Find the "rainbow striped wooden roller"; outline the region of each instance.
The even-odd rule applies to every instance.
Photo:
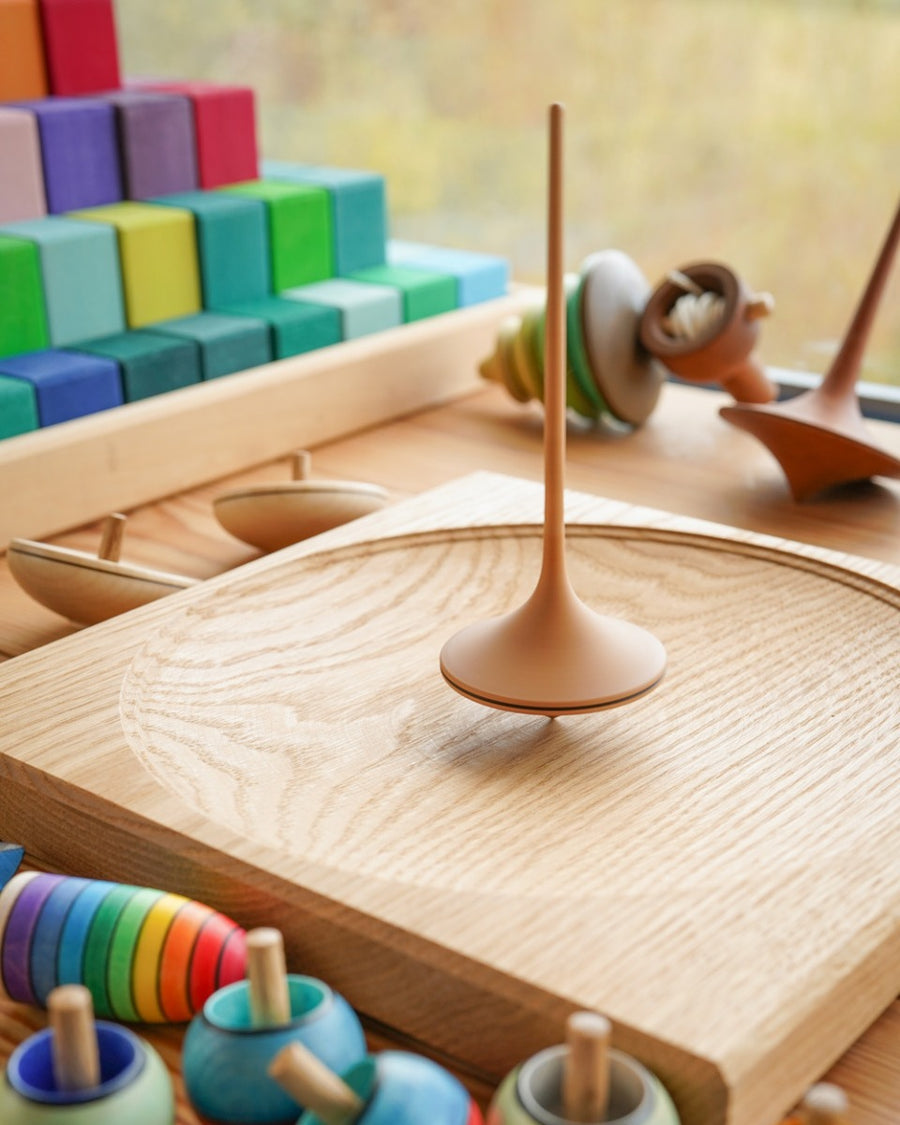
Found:
[[[647,419],[657,403],[666,373],[665,368],[644,350],[639,341],[639,324],[651,287],[633,261],[619,250],[605,250],[587,257],[578,275],[566,276],[566,405],[571,411],[594,422],[603,418],[637,427]],[[519,316],[508,317],[500,324],[494,353],[479,366],[483,378],[502,384],[517,401],[544,400],[545,298],[539,295]]]
[[[244,978],[246,961],[245,932],[226,916],[183,896],[142,887],[36,872],[24,872],[12,876],[0,892],[0,993],[16,1001],[45,1007],[50,991],[62,984],[84,984],[90,991],[97,1016],[149,1023],[188,1021],[217,989]]]

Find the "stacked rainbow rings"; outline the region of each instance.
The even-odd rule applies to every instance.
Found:
[[[12,1000],[44,1006],[51,990],[60,984],[79,983],[90,989],[97,1016],[150,1023],[188,1021],[217,989],[245,977],[245,932],[226,916],[183,896],[141,887],[27,871],[14,876],[0,892],[0,994],[5,992]]]

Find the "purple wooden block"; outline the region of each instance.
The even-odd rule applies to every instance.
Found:
[[[114,109],[109,103],[95,98],[50,97],[45,99],[16,103],[18,107],[30,110],[37,119],[40,136],[47,208],[50,213],[58,213],[120,201],[123,197]]]
[[[126,199],[140,200],[195,189],[198,182],[193,110],[189,99],[179,95],[137,91],[118,91],[103,96],[116,110],[122,167]]]
[[[48,349],[0,359],[0,373],[27,381],[35,388],[40,423],[42,427],[100,411],[122,404],[123,396],[119,367],[115,361],[97,356],[54,349]]]

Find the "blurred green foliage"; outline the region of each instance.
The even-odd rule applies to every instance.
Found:
[[[261,150],[266,156],[380,170],[387,176],[394,235],[504,254],[518,279],[540,281],[544,270],[545,120],[549,101],[567,105],[567,262],[573,270],[588,253],[612,245],[628,252],[654,285],[669,268],[705,257],[726,261],[755,288],[775,295],[776,314],[762,329],[765,361],[822,371],[843,334],[900,197],[900,1],[891,0],[474,0],[117,0],[123,67],[129,77],[152,75],[247,83],[256,89]],[[894,277],[881,310],[866,361],[865,378],[900,383],[900,278]]]

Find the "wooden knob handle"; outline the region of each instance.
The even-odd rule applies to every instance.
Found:
[[[93,1016],[92,998],[87,988],[81,985],[71,984],[58,987],[51,991],[47,1000],[50,1027],[53,1033],[51,1050],[54,1081],[58,1090],[72,1092],[93,1089],[100,1084],[99,1050]]]
[[[282,1049],[271,1062],[267,1073],[300,1105],[311,1111],[326,1125],[351,1125],[358,1118],[364,1107],[364,1102],[346,1083],[302,1044],[295,1041]]]
[[[286,966],[282,935],[278,930],[270,928],[258,928],[248,932],[246,939],[247,967],[246,971],[249,985],[251,1020],[254,1027],[269,1027],[286,1025],[291,1019],[290,999],[286,976]]]
[[[98,558],[113,562],[119,562],[126,518],[122,513],[112,513],[106,517],[103,526],[100,545],[98,551]]]
[[[299,450],[294,452],[291,459],[292,469],[292,479],[295,481],[302,481],[306,480],[310,477],[311,467],[311,454],[305,450]]]
[[[609,1093],[609,1057],[608,1052],[611,1035],[611,1022],[600,1014],[585,1011],[574,1013],[568,1020],[566,1030],[566,1042],[569,1048],[563,1074],[563,1094],[564,1116],[573,1122],[596,1122],[605,1120]]]

